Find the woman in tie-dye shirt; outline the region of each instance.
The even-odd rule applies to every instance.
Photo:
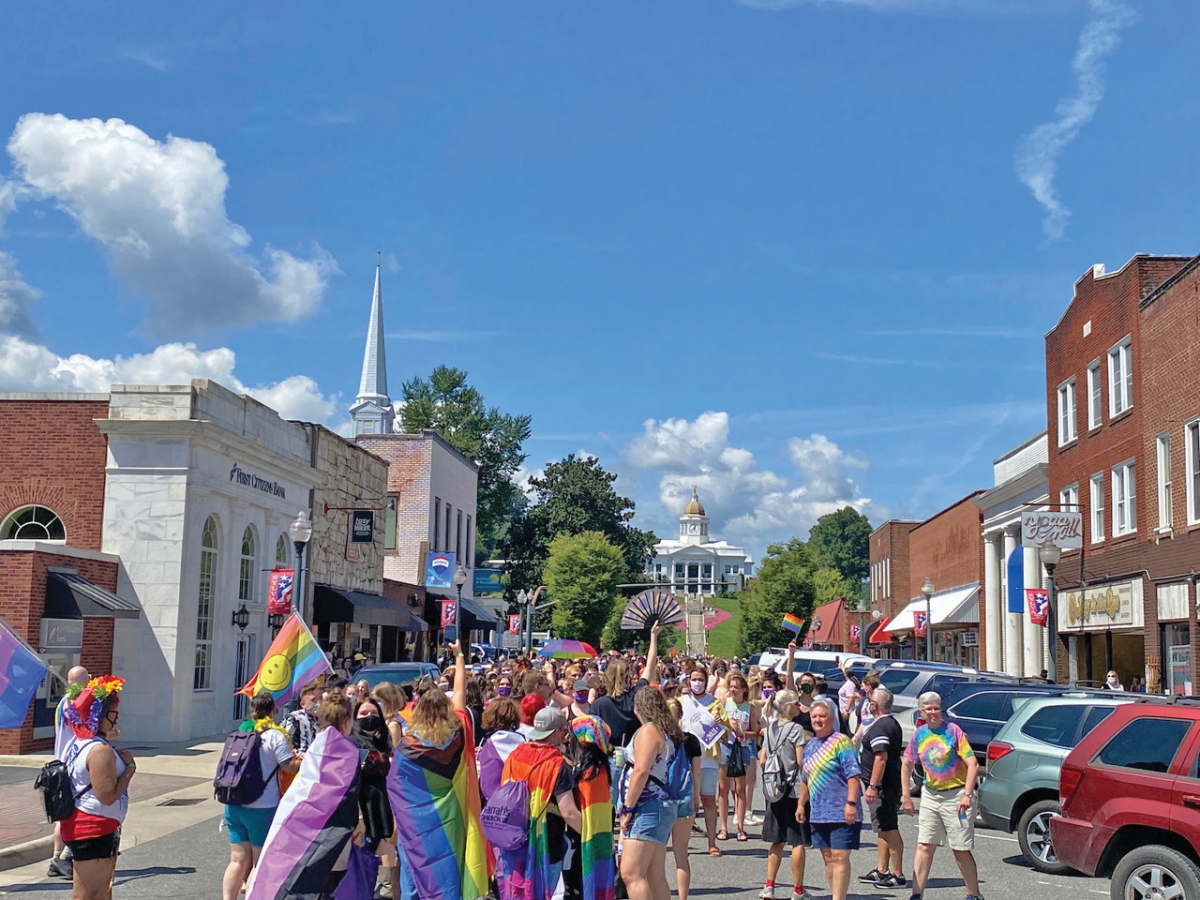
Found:
[[[919,761],[925,773],[918,826],[918,845],[914,861],[913,897],[920,898],[923,894],[937,846],[949,843],[967,890],[966,900],[979,900],[978,874],[973,852],[974,823],[978,812],[974,796],[979,764],[966,736],[957,725],[943,721],[940,696],[932,691],[918,697],[918,706],[925,723],[916,730],[905,753],[901,780],[902,798],[901,808],[910,815],[915,811],[910,788],[914,765]]]
[[[810,807],[807,818],[811,826],[812,846],[821,852],[833,900],[845,900],[850,880],[849,852],[858,849],[861,814],[859,803],[860,787],[859,768],[856,750],[848,737],[834,728],[836,709],[832,700],[823,697],[813,700],[810,715],[815,736],[804,745],[800,790],[796,815],[797,822],[806,822],[806,802]]]

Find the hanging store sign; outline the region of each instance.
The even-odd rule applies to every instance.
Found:
[[[1067,630],[1088,632],[1104,631],[1115,628],[1139,628],[1144,626],[1142,580],[1129,581],[1112,583],[1083,590],[1059,592],[1057,599],[1059,631]]]
[[[351,543],[373,543],[374,537],[373,510],[354,510],[351,514]]]
[[[1036,548],[1045,544],[1052,543],[1061,549],[1080,549],[1082,545],[1082,513],[1077,511],[1024,511],[1022,515],[1022,546],[1026,548]]]
[[[425,586],[433,588],[453,588],[453,575],[455,567],[455,552],[432,552],[427,556],[425,578]]]

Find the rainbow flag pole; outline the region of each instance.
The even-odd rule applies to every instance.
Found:
[[[293,611],[284,622],[275,639],[266,652],[256,673],[239,692],[251,697],[263,689],[272,694],[277,706],[283,706],[297,695],[303,686],[313,681],[322,674],[333,671],[331,665],[312,634],[297,613]]]
[[[792,614],[789,613],[784,615],[782,623],[782,628],[798,635],[803,625],[803,620]]]

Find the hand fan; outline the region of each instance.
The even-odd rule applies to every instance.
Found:
[[[674,595],[661,590],[649,590],[641,593],[630,599],[621,620],[621,629],[626,630],[639,630],[650,627],[656,622],[665,625],[672,625],[682,622],[685,618],[685,614]]]

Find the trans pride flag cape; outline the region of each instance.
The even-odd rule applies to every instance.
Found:
[[[319,734],[306,752],[298,774],[277,809],[257,866],[253,870],[247,892],[247,900],[319,900],[335,863],[345,848],[359,820],[359,749],[336,728],[328,727]]]
[[[470,721],[465,714],[456,712],[463,724],[443,749],[427,745],[408,730],[396,750],[388,780],[388,792],[396,822],[403,897],[424,900],[477,900],[487,894],[494,860],[480,825],[481,805]]]
[[[607,769],[599,769],[593,777],[580,781],[578,785],[578,795],[582,816],[582,829],[580,847],[582,870],[582,900],[615,900],[615,868],[613,856],[613,810],[611,800],[610,776]]]
[[[502,850],[500,854],[500,869],[497,879],[501,900],[551,900],[561,874],[562,862],[551,863],[547,811],[564,760],[558,747],[534,743],[527,743],[513,750],[505,763],[501,783],[513,780],[525,780],[530,795],[529,838],[525,846],[512,850]]]

